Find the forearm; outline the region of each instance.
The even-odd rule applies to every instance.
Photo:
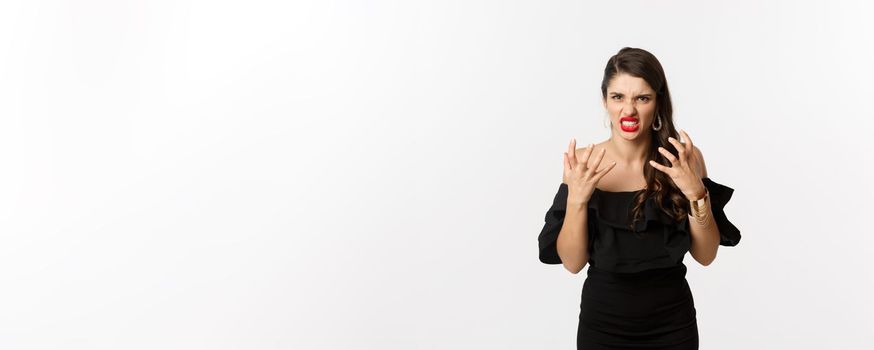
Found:
[[[719,247],[720,235],[711,210],[709,205],[705,209],[706,214],[705,219],[703,224],[698,222],[694,217],[690,216],[688,218],[691,235],[691,244],[690,253],[696,261],[705,266],[709,265],[715,258]]]
[[[587,203],[568,203],[564,219],[563,225],[559,233],[556,244],[557,251],[565,268],[569,271],[575,274],[582,270],[588,260],[588,232]]]

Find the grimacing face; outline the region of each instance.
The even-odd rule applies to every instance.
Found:
[[[645,136],[652,131],[651,127],[653,123],[656,110],[656,93],[643,78],[635,77],[625,73],[619,73],[608,83],[606,100],[602,101],[612,123],[611,134],[621,137],[628,140],[633,140]]]

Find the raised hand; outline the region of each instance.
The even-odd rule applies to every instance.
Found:
[[[682,143],[670,136],[668,140],[675,148],[678,152],[678,158],[661,146],[657,150],[671,162],[672,166],[670,167],[660,164],[653,160],[648,161],[652,166],[668,175],[674,183],[683,193],[689,200],[696,200],[703,197],[706,189],[700,175],[701,173],[696,161],[692,161],[694,147],[691,139],[684,130],[679,130],[686,142]]]
[[[603,158],[606,150],[602,148],[598,154],[595,162],[591,168],[587,166],[591,154],[594,147],[592,143],[584,149],[581,159],[577,161],[576,152],[576,140],[572,139],[568,147],[568,151],[564,153],[564,166],[563,183],[568,184],[568,197],[567,201],[568,205],[574,204],[581,205],[588,203],[595,188],[600,179],[616,165],[615,161],[601,170],[596,170]]]

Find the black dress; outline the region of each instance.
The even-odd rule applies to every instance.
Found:
[[[691,245],[688,218],[676,223],[658,208],[653,198],[646,199],[643,208],[643,216],[631,230],[630,226],[635,194],[641,191],[610,192],[595,188],[587,207],[589,258],[587,276],[582,290],[577,337],[577,349],[698,349],[698,334],[696,312],[691,291],[685,277],[687,268],[682,262]],[[565,215],[568,186],[562,182],[545,217],[545,223],[538,237],[540,261],[547,264],[562,264],[556,249],[556,243]],[[720,233],[720,246],[736,246],[741,238],[740,231],[726,217],[723,208],[732,196],[733,189],[704,177],[702,181],[709,191],[713,216]]]

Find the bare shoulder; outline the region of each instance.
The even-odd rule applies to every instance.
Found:
[[[593,143],[595,147],[592,147],[592,154],[598,154],[595,152],[601,152],[601,149],[604,148],[604,142],[599,142],[601,143]],[[586,147],[584,145],[583,147],[577,148],[577,158],[582,157],[584,152],[586,151]],[[588,143],[584,144],[588,146]]]
[[[592,154],[598,154],[595,152],[600,152],[603,147],[604,149],[604,146],[605,142],[601,142],[599,143],[593,143],[593,150]],[[588,144],[587,142],[584,147],[577,148],[576,150],[576,154],[578,158],[582,157],[583,156],[585,151]]]
[[[589,158],[589,162],[586,164],[590,165],[594,163],[596,157],[594,156],[598,154],[597,152],[601,152],[601,149],[604,148],[607,141],[597,143],[593,143],[593,147],[592,152]],[[576,148],[576,156],[578,160],[582,160],[585,154],[586,147]],[[605,158],[603,159],[602,164],[608,160],[609,156],[605,154]],[[589,145],[587,143],[583,145]]]

